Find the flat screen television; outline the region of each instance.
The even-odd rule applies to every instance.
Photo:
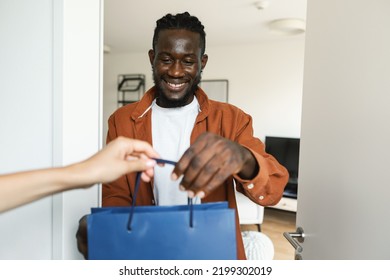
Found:
[[[288,171],[290,176],[287,184],[285,188],[283,196],[293,198],[297,198],[298,186],[298,180],[299,158],[299,153],[300,139],[298,138],[277,137],[271,136],[265,136],[265,148],[266,152],[270,154],[276,158],[280,164],[282,164]]]

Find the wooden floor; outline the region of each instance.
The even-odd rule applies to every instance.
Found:
[[[296,213],[277,209],[271,208],[264,208],[264,218],[263,222],[261,226],[261,231],[269,237],[273,241],[275,253],[274,254],[274,260],[294,260],[294,249],[291,245],[285,238],[283,235],[284,232],[295,232],[296,228]]]

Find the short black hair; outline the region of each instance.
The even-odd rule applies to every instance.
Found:
[[[201,52],[202,56],[205,52],[206,38],[206,34],[204,30],[204,27],[197,17],[191,15],[187,12],[179,13],[175,15],[168,14],[156,21],[156,26],[154,31],[153,40],[152,45],[153,43],[153,49],[154,51],[158,40],[158,36],[160,31],[165,30],[179,29],[183,29],[197,33],[200,35]]]

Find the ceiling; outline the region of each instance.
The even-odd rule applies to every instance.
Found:
[[[278,40],[305,36],[303,34],[293,35],[287,35],[272,31],[269,26],[270,22],[282,18],[293,18],[306,19],[306,0],[105,0],[104,9],[104,44],[109,47],[111,53],[132,52],[144,52],[151,48],[151,42],[156,20],[168,13],[174,14],[186,11],[198,17],[205,27],[207,47],[239,44],[254,44],[272,40]],[[256,8],[259,2],[264,2],[267,7],[263,9]]]

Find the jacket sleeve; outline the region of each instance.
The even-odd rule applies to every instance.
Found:
[[[102,207],[113,206],[126,206],[131,205],[131,198],[130,191],[126,175],[125,175],[110,183],[102,184]],[[118,137],[115,122],[115,118],[113,114],[108,121],[108,131],[106,143],[108,143]]]
[[[253,136],[252,117],[242,112],[241,113],[237,122],[237,132],[234,140],[250,151],[257,161],[259,168],[258,174],[252,180],[245,180],[236,175],[233,176],[236,182],[237,191],[241,192],[257,204],[264,206],[274,205],[278,203],[282,197],[284,189],[288,181],[289,176],[287,169],[283,166],[271,155],[265,152],[265,145],[257,138]]]

